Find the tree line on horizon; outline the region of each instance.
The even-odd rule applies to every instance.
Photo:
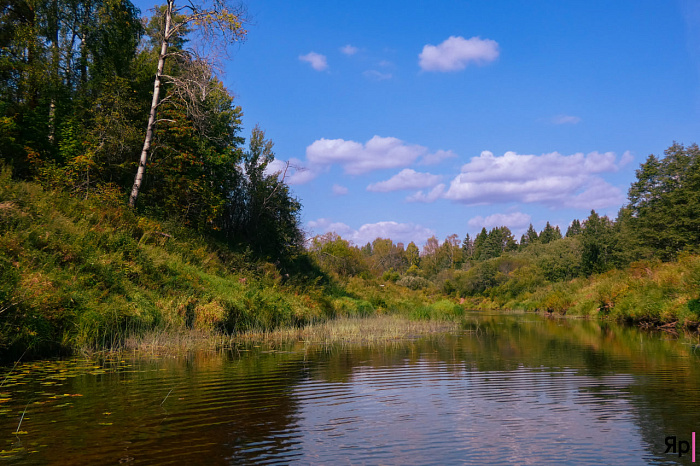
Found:
[[[628,201],[620,210],[616,219],[599,215],[594,209],[584,220],[574,219],[564,233],[549,223],[538,233],[531,223],[519,242],[507,226],[483,229],[473,238],[468,233],[462,240],[455,234],[448,236],[441,244],[435,236],[428,239],[421,251],[413,241],[406,246],[386,238],[379,238],[363,246],[356,246],[333,232],[317,236],[310,241],[309,250],[323,268],[340,277],[380,277],[411,288],[437,287],[448,294],[464,297],[495,293],[516,295],[543,285],[624,268],[636,262],[670,262],[685,254],[697,254],[700,250],[700,149],[696,143],[689,146],[673,143],[665,152],[664,157],[650,155],[636,172],[636,179],[629,188]]]

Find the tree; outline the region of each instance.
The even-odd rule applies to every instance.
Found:
[[[488,233],[485,227],[482,227],[482,229],[476,236],[473,243],[473,252],[472,256],[474,260],[478,261],[486,259],[485,248],[488,237]]]
[[[567,229],[566,235],[564,235],[568,238],[579,235],[582,231],[582,227],[581,223],[578,219],[574,219],[571,224]]]
[[[186,32],[190,26],[211,44],[215,40],[219,46],[244,39],[247,32],[243,27],[244,19],[241,8],[228,5],[225,0],[216,0],[198,5],[190,2],[183,7],[177,8],[174,0],[166,0],[165,8],[161,10],[163,24],[157,66],[147,127],[138,167],[128,203],[134,208],[140,191],[148,158],[156,122],[157,110],[161,102],[160,93],[166,59],[170,56],[168,49],[170,41]],[[195,77],[204,74],[205,81],[209,82],[208,72],[201,72],[203,68],[211,69],[204,57],[189,60],[191,71],[190,78],[184,77],[180,80],[177,92],[190,98],[200,82]],[[191,52],[178,51],[178,55],[190,58],[195,54]]]
[[[234,242],[244,240],[259,252],[279,259],[296,252],[302,247],[303,239],[299,217],[301,205],[293,196],[285,183],[286,169],[271,174],[269,168],[274,159],[273,143],[265,138],[265,132],[256,125],[252,132],[249,142],[249,149],[243,153],[242,166],[230,168],[230,173],[228,180],[227,196],[224,201],[223,213],[218,223],[219,228],[227,240]]]
[[[454,234],[447,236],[443,244],[446,251],[449,256],[449,268],[456,268],[458,264],[462,263],[462,254],[460,249],[460,245],[459,236],[456,234]]]
[[[311,240],[309,251],[322,269],[344,277],[356,275],[360,273],[368,271],[368,267],[363,255],[357,247],[351,246],[349,242],[343,239],[334,232],[330,232],[323,235],[318,235]]]
[[[474,242],[468,233],[467,233],[464,240],[463,239],[462,247],[463,261],[470,261],[474,253]]]
[[[96,104],[101,95],[113,85],[115,79],[125,79],[130,72],[142,29],[137,10],[129,0],[52,0],[43,2],[35,0],[0,1],[0,113],[13,130],[12,137],[14,145],[7,147],[7,141],[0,141],[2,156],[13,164],[15,175],[29,178],[41,165],[52,164],[61,168],[79,148],[74,140],[91,132],[95,114],[99,109]]]
[[[561,232],[558,226],[552,228],[551,223],[547,222],[545,227],[539,236],[539,241],[544,244],[546,244],[556,240],[562,238]]]
[[[576,238],[569,237],[561,240],[539,245],[535,248],[536,252],[535,254],[537,267],[544,278],[552,282],[572,279],[580,275],[581,271],[582,257],[582,247],[581,242]]]
[[[243,180],[241,165],[245,156],[240,147],[244,140],[237,135],[240,130],[241,109],[233,104],[233,99],[220,82],[212,77],[214,90],[208,94],[202,106],[210,109],[207,125],[212,129],[208,134],[201,131],[195,121],[187,115],[185,109],[172,100],[166,101],[160,113],[169,120],[162,123],[162,129],[154,140],[155,144],[148,184],[142,192],[148,206],[156,206],[166,213],[198,229],[213,228],[233,196],[241,193]],[[254,139],[258,134],[255,130],[250,142],[254,146],[261,142]]]
[[[521,250],[534,243],[538,241],[538,235],[532,224],[530,222],[527,232],[521,236],[520,247]]]
[[[700,148],[695,144],[688,147],[675,143],[665,151],[665,157],[660,159],[653,155],[649,156],[636,172],[637,179],[631,186],[628,193],[629,202],[620,214],[632,234],[630,239],[634,241],[635,255],[639,257],[657,256],[666,261],[674,259],[681,250],[697,250],[700,246],[700,175]]]
[[[426,240],[421,253],[420,259],[421,268],[426,275],[427,276],[434,276],[439,270],[439,259],[438,254],[440,247],[438,240],[434,235]]]
[[[371,244],[371,262],[377,272],[382,273],[391,269],[395,271],[404,271],[408,266],[403,248],[399,248],[398,245],[394,245],[391,239],[376,238]]]
[[[583,273],[587,275],[604,272],[614,267],[619,264],[619,235],[615,223],[606,216],[600,217],[593,209],[590,215],[584,222],[582,232],[580,236],[581,246],[581,268]]]
[[[497,257],[505,252],[509,252],[517,250],[518,246],[510,229],[505,226],[494,228],[487,233],[485,228],[478,234],[474,242],[474,256],[475,260],[482,261]]]
[[[420,252],[418,248],[414,242],[410,242],[406,248],[405,253],[408,263],[408,267],[414,266],[418,266],[420,262]]]

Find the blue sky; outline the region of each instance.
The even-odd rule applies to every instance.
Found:
[[[292,161],[287,180],[304,206],[301,220],[310,235],[334,231],[360,245],[379,237],[420,244],[434,234],[441,240],[451,234],[477,234],[484,227],[506,225],[519,237],[531,222],[540,231],[548,220],[565,230],[571,220],[586,218],[592,208],[614,217],[625,202],[627,190],[640,163],[651,153],[659,155],[675,141],[689,145],[700,139],[700,2],[688,0],[544,1],[410,1],[354,2],[251,0],[246,3],[251,22],[246,42],[233,46],[223,65],[222,79],[243,109],[245,135],[258,123],[274,143],[278,161]],[[144,15],[156,1],[136,0]]]

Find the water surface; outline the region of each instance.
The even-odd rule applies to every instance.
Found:
[[[681,457],[666,452],[666,436],[690,441],[692,432],[700,429],[700,380],[698,340],[646,333],[638,330],[586,321],[544,319],[531,315],[473,313],[459,332],[372,346],[339,345],[323,347],[294,342],[282,348],[251,347],[246,350],[166,356],[133,355],[101,360],[36,361],[0,371],[0,458],[16,464],[289,464],[635,464],[691,464],[691,451]]]

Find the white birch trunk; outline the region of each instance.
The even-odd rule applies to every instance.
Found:
[[[165,59],[167,54],[168,42],[171,31],[171,26],[172,14],[175,0],[167,0],[167,6],[165,15],[165,26],[154,84],[154,88],[152,101],[146,133],[135,180],[130,194],[129,205],[133,208],[136,203],[142,183],[150,149],[155,124],[161,84],[161,78],[164,68]]]

